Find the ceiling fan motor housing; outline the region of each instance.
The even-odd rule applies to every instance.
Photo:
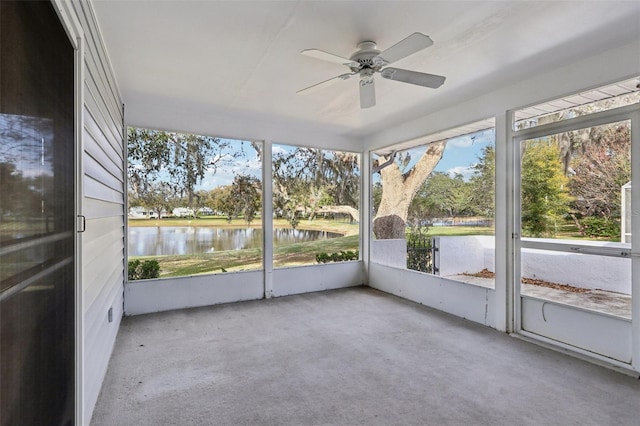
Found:
[[[377,48],[375,42],[369,41],[364,41],[358,44],[358,50],[350,58],[351,61],[357,62],[360,66],[350,66],[350,69],[354,72],[360,72],[363,70],[368,69],[373,70],[373,72],[379,71],[381,67],[385,65],[384,61],[380,59],[379,61],[375,61],[372,59],[376,57],[381,53]]]

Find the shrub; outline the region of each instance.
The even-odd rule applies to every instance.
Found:
[[[157,260],[146,260],[142,263],[139,259],[128,261],[128,280],[130,281],[134,280],[149,279],[158,278],[160,275],[160,266]]]
[[[353,251],[341,251],[338,253],[330,253],[332,254],[324,253],[320,253],[316,254],[316,259],[317,263],[324,263],[335,262],[359,260],[359,250]]]
[[[595,238],[619,238],[621,230],[620,223],[615,220],[606,219],[598,217],[587,217],[581,220],[581,224],[583,227],[584,236]]]

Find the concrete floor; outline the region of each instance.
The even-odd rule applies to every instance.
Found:
[[[124,318],[91,425],[514,425],[638,425],[640,421],[640,380],[505,335],[490,329],[369,288],[356,288]]]

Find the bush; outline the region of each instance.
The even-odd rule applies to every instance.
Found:
[[[128,262],[128,281],[136,280],[147,279],[159,278],[160,274],[160,266],[157,260],[146,260],[143,262],[137,259]]]
[[[611,220],[597,217],[587,217],[581,220],[581,224],[583,228],[583,232],[585,236],[595,238],[620,238],[621,227],[619,222],[615,220]]]
[[[324,253],[320,253],[316,254],[316,259],[317,263],[324,263],[335,262],[359,260],[359,250],[353,251],[341,251],[338,253],[330,253],[332,254]]]

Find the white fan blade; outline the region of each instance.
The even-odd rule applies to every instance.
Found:
[[[373,107],[376,103],[375,96],[375,89],[374,80],[371,76],[371,78],[362,78],[360,81],[360,105],[361,109]]]
[[[442,76],[418,72],[395,68],[388,67],[379,72],[383,78],[412,84],[432,88],[438,88],[445,82],[446,77]]]
[[[307,49],[300,52],[303,55],[314,58],[334,63],[345,65],[351,67],[360,67],[360,64],[351,60],[334,54],[317,49]]]
[[[374,65],[383,65],[392,63],[406,57],[432,45],[433,43],[429,36],[416,32],[387,49],[372,59]]]
[[[320,88],[327,87],[341,80],[346,80],[357,73],[346,73],[340,75],[324,81],[305,88],[298,91],[295,93],[309,93],[314,91]]]

